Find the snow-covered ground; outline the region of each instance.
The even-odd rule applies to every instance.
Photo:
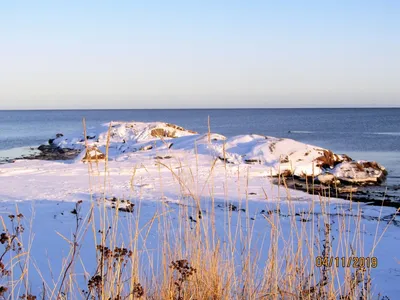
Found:
[[[71,213],[77,201],[82,200],[82,216],[86,216],[93,207],[96,213],[94,222],[101,228],[101,220],[105,215],[111,220],[117,207],[127,205],[118,199],[129,200],[134,206],[134,213],[120,211],[119,230],[122,240],[128,242],[132,232],[128,224],[137,220],[148,236],[139,247],[152,255],[145,264],[144,272],[160,268],[159,239],[161,221],[154,220],[154,215],[167,212],[173,225],[179,226],[180,222],[187,222],[191,226],[207,220],[215,213],[215,226],[222,241],[228,239],[227,225],[247,231],[252,230],[251,249],[259,253],[257,260],[261,266],[268,259],[268,240],[273,226],[267,218],[272,215],[279,216],[282,230],[282,240],[289,239],[294,225],[302,228],[311,235],[314,227],[327,217],[331,228],[333,256],[341,257],[349,254],[352,247],[340,243],[345,235],[358,256],[375,256],[378,260],[378,268],[371,269],[373,292],[395,299],[400,291],[400,218],[394,215],[396,209],[369,206],[338,199],[327,199],[272,184],[270,176],[289,171],[297,176],[323,173],[324,169],[319,164],[317,158],[324,155],[324,149],[290,140],[256,135],[245,135],[228,139],[218,134],[197,134],[166,123],[123,123],[115,122],[108,132],[106,125],[88,129],[87,135],[65,136],[60,136],[51,142],[58,147],[79,149],[90,148],[93,153],[82,152],[75,160],[61,161],[18,160],[13,163],[0,165],[0,205],[4,226],[11,226],[8,215],[20,212],[24,215],[24,248],[30,252],[29,278],[31,290],[35,293],[43,289],[43,282],[50,286],[60,282],[59,275],[63,268],[61,257],[68,257],[70,246],[64,238],[71,239],[75,226],[75,214]],[[84,264],[76,267],[76,281],[83,287],[96,268],[95,253],[96,235],[89,232],[85,236],[79,255]],[[341,160],[346,158],[333,153],[332,160]],[[108,161],[101,160],[100,154],[108,155]],[[182,207],[188,208],[185,216],[181,215]],[[371,176],[381,176],[375,168]],[[93,160],[89,163],[81,161],[89,157]],[[323,255],[316,250],[315,255]]]

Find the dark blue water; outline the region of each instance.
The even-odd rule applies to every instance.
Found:
[[[0,111],[0,150],[26,146],[40,145],[58,132],[71,133],[82,130],[82,117],[86,118],[88,126],[111,121],[167,121],[200,132],[207,132],[207,120],[210,115],[212,131],[228,136],[251,133],[290,138],[327,148],[340,153],[346,153],[356,159],[376,160],[387,166],[392,176],[400,176],[400,108],[348,108],[344,109],[247,109],[217,110],[213,109],[197,110],[80,110],[46,111]]]

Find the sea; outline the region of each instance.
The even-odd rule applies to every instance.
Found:
[[[391,185],[400,185],[400,108],[303,108],[301,109],[166,109],[132,110],[14,110],[0,111],[0,160],[16,158],[54,137],[58,133],[68,134],[82,130],[82,119],[85,118],[88,127],[111,121],[163,121],[173,123],[198,132],[208,132],[208,118],[212,131],[229,137],[242,134],[259,134],[278,137],[288,138],[330,149],[337,153],[344,153],[357,160],[371,160],[379,162],[386,167],[389,173],[387,183]]]

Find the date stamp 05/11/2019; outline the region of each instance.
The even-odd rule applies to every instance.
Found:
[[[335,267],[340,268],[338,267],[348,268],[352,267],[353,268],[377,268],[378,264],[378,259],[375,257],[358,257],[354,256],[344,257],[331,257],[317,256],[315,259],[316,267]]]

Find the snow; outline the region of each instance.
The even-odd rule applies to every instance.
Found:
[[[325,149],[291,140],[259,135],[244,135],[228,138],[216,133],[199,134],[161,122],[146,123],[136,122],[112,122],[87,131],[87,139],[81,134],[56,138],[53,143],[57,146],[83,150],[86,142],[92,150],[91,156],[106,153],[106,145],[109,144],[109,161],[83,162],[85,150],[73,161],[20,160],[13,163],[0,165],[0,202],[3,219],[18,209],[26,218],[26,236],[34,235],[30,250],[35,266],[31,268],[32,291],[39,291],[42,287],[42,277],[52,283],[52,276],[63,269],[60,255],[67,255],[70,247],[59,235],[70,237],[74,222],[72,211],[76,202],[82,200],[82,215],[88,214],[93,205],[97,210],[95,222],[99,223],[104,210],[111,220],[116,208],[125,208],[132,204],[136,211],[140,208],[139,225],[145,227],[156,213],[167,208],[175,226],[182,217],[179,209],[183,206],[195,212],[199,204],[207,219],[210,211],[215,210],[218,232],[223,240],[227,239],[225,228],[227,223],[226,201],[240,208],[246,208],[246,213],[239,211],[230,213],[231,225],[246,228],[247,221],[252,223],[254,237],[265,237],[260,240],[255,238],[252,246],[260,252],[259,263],[265,263],[269,251],[261,250],[269,245],[265,239],[272,229],[265,217],[267,211],[281,211],[283,235],[290,236],[291,226],[305,226],[307,231],[312,224],[319,222],[318,217],[304,223],[302,213],[312,208],[316,216],[323,211],[329,211],[332,224],[332,235],[337,238],[343,222],[352,225],[347,228],[349,235],[355,235],[357,225],[362,229],[362,240],[365,246],[365,257],[372,250],[377,235],[382,237],[373,254],[379,259],[378,268],[372,270],[374,290],[395,299],[400,289],[396,284],[400,275],[399,255],[400,243],[399,226],[383,218],[395,213],[395,208],[382,208],[350,203],[339,199],[322,199],[317,195],[311,195],[272,184],[270,176],[289,170],[296,175],[319,175],[325,171],[315,163]],[[85,262],[86,272],[93,272],[95,266],[92,258],[94,239],[89,233],[81,250],[81,257]],[[149,239],[140,247],[158,249],[158,227],[163,225],[159,224],[148,229]],[[122,223],[135,217],[135,213],[120,212],[123,217],[119,231],[123,239],[129,236],[129,226]],[[332,170],[332,174],[340,178],[345,162]],[[362,210],[361,224],[354,224],[358,208]],[[86,280],[81,274],[76,280],[85,287]],[[192,194],[200,203],[194,205]],[[154,262],[159,257],[155,249]],[[160,129],[155,137],[154,129]],[[347,212],[344,217],[338,212]],[[336,244],[337,250],[344,247]],[[393,218],[400,224],[400,218]],[[84,271],[77,267],[77,273]],[[161,129],[165,134],[160,138]]]
[[[232,137],[228,139],[218,133],[199,134],[176,125],[160,122],[110,122],[89,131],[86,138],[82,135],[64,136],[54,139],[53,144],[62,148],[84,149],[86,145],[97,148],[100,152],[105,153],[107,144],[109,145],[109,158],[120,160],[124,158],[122,154],[155,148],[159,151],[168,151],[171,146],[175,150],[183,150],[204,155],[209,155],[226,159],[229,163],[240,164],[248,162],[254,162],[264,165],[268,173],[273,176],[284,174],[288,171],[292,174],[300,177],[307,176],[316,176],[326,171],[318,162],[318,158],[330,150],[319,147],[302,143],[294,140],[252,134]],[[336,161],[343,161],[343,156],[331,153]],[[163,133],[160,139],[159,133]]]

